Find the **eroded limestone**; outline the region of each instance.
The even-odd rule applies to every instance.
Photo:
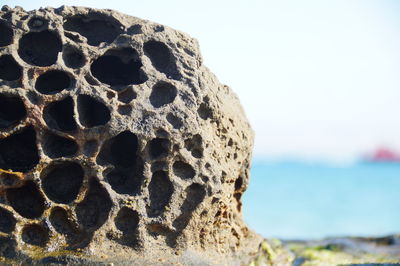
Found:
[[[19,8],[11,9],[5,5],[0,14],[0,262],[44,262],[59,261],[75,263],[101,262],[148,264],[240,264],[248,262],[258,249],[261,240],[242,221],[241,198],[248,185],[253,133],[237,98],[230,88],[219,83],[215,76],[203,65],[197,41],[183,33],[158,24],[112,11],[75,7],[46,8],[28,12]]]

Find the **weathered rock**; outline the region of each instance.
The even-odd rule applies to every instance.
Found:
[[[383,266],[392,266],[399,265],[400,259],[400,237],[396,235],[376,238],[354,237],[330,238],[321,240],[299,241],[285,241],[283,245],[295,255],[295,259],[292,265],[311,266],[327,265],[366,266],[376,265]]]
[[[251,262],[250,266],[267,266],[271,265],[284,266],[321,266],[325,265],[358,266],[398,266],[400,261],[400,237],[396,235],[374,238],[352,237],[330,238],[319,240],[303,240],[281,241],[276,239],[264,240],[261,246],[259,254]]]
[[[48,8],[27,12],[22,9],[4,6],[0,14],[0,207],[0,261],[12,263],[16,261],[34,263],[69,262],[73,263],[162,264],[180,263],[186,265],[226,264],[231,265],[247,263],[258,250],[261,239],[246,227],[242,220],[241,197],[248,184],[250,159],[253,142],[253,133],[236,96],[227,86],[221,84],[203,64],[196,40],[182,33],[161,25],[112,11],[75,7]]]

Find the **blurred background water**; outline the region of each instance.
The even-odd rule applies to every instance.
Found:
[[[250,186],[244,196],[244,217],[249,225],[265,237],[277,237],[287,239],[305,239],[320,238],[332,236],[375,236],[395,233],[400,231],[400,163],[384,163],[362,162],[345,165],[330,165],[326,163],[316,163],[300,161],[291,161],[269,162],[256,161],[252,166]]]

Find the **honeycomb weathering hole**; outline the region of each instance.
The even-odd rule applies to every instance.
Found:
[[[164,43],[157,41],[149,41],[144,44],[144,50],[145,54],[149,57],[154,67],[159,71],[165,74],[169,78],[177,80],[181,79],[181,74],[178,72],[176,64],[175,59],[168,47]]]
[[[6,233],[10,233],[15,230],[16,220],[11,212],[5,209],[0,207],[0,232]]]
[[[111,43],[117,36],[123,32],[122,26],[118,21],[111,17],[106,16],[101,14],[90,13],[85,17],[78,15],[67,18],[64,24],[64,29],[68,31],[72,31],[77,32],[87,38],[88,45],[97,46],[102,42]]]
[[[212,112],[211,110],[206,103],[201,103],[198,109],[198,113],[200,117],[201,118],[205,120],[206,120],[212,117]]]
[[[85,64],[86,60],[84,55],[81,51],[76,48],[71,46],[68,46],[64,48],[63,55],[63,60],[67,67],[74,68],[79,68],[83,66]]]
[[[11,55],[4,55],[0,57],[0,79],[11,81],[20,79],[22,75],[22,69],[21,67],[15,60]]]
[[[15,211],[23,217],[31,219],[40,217],[43,213],[45,208],[44,198],[39,191],[35,183],[29,180],[24,186],[17,188],[11,188],[6,191],[6,196],[8,201]]]
[[[89,185],[89,189],[83,201],[78,204],[76,208],[76,214],[78,222],[84,229],[92,231],[96,230],[100,227],[107,221],[108,217],[110,211],[112,206],[112,202],[110,197],[106,189],[101,185],[99,181],[94,178],[92,178]]]
[[[106,174],[107,180],[111,186],[113,190],[120,194],[126,194],[131,195],[136,193],[140,190],[140,186],[142,182],[143,177],[142,172],[143,171],[141,163],[136,163],[136,165],[132,168],[125,169],[121,168],[115,168],[110,172]]]
[[[129,105],[122,105],[117,107],[119,108],[117,109],[119,114],[124,115],[130,115],[132,111],[132,107]]]
[[[73,101],[71,97],[68,97],[59,101],[53,102],[46,106],[43,113],[44,119],[49,127],[57,130],[64,131],[72,131],[76,130],[77,126],[74,118]]]
[[[156,138],[150,141],[149,149],[150,155],[152,159],[155,159],[166,156],[168,154],[168,150],[169,146],[170,143],[168,139],[160,138]]]
[[[173,222],[173,226],[174,226],[176,230],[176,234],[169,236],[168,242],[171,247],[176,247],[177,243],[177,238],[188,225],[193,215],[193,213],[197,208],[204,200],[206,193],[204,186],[197,183],[193,183],[193,184],[189,186],[185,189],[186,195],[185,199],[180,209],[181,213]]]
[[[123,131],[116,136],[109,140],[104,146],[99,156],[99,159],[103,160],[109,163],[113,164],[118,167],[128,168],[135,167],[137,159],[138,139],[136,135],[129,131]]]
[[[137,96],[136,92],[131,89],[126,89],[118,94],[118,99],[119,101],[127,104],[128,103],[130,103],[134,98],[135,100]]]
[[[180,161],[176,161],[173,165],[173,171],[175,175],[183,179],[190,179],[194,178],[195,174],[195,171],[191,165],[187,163]]]
[[[97,126],[104,125],[109,121],[111,117],[110,114],[110,110],[102,103],[87,95],[78,95],[78,108],[79,118],[82,125],[86,127],[93,127]]]
[[[159,108],[165,105],[172,103],[175,99],[177,95],[177,89],[172,85],[168,83],[164,82],[158,82],[152,89],[152,91],[150,95],[150,102],[154,107]]]
[[[193,157],[197,158],[201,158],[203,155],[202,141],[202,137],[198,134],[195,134],[191,139],[185,140],[185,148],[190,151]]]
[[[19,185],[21,182],[21,178],[20,173],[6,172],[2,172],[0,175],[0,186],[3,186],[3,188],[15,187]]]
[[[14,34],[13,35],[13,30],[9,27],[5,21],[0,21],[0,47],[6,46],[12,43]]]
[[[172,113],[168,113],[166,117],[167,120],[171,125],[174,129],[179,129],[183,126],[183,122],[182,119],[181,119],[173,114]]]
[[[235,181],[234,185],[235,191],[239,191],[242,190],[243,184],[243,179],[240,175]]]
[[[61,40],[57,34],[49,30],[45,30],[40,32],[30,32],[22,36],[19,43],[18,53],[23,60],[28,63],[33,65],[40,66],[49,66],[55,63],[57,60],[58,53],[62,50],[62,44]]]
[[[34,29],[39,29],[43,27],[47,27],[48,23],[48,21],[47,20],[40,17],[33,17],[29,20],[28,24],[29,28]]]
[[[65,235],[71,235],[76,233],[77,229],[74,225],[72,221],[70,221],[69,216],[67,212],[64,208],[58,207],[54,207],[51,211],[49,218],[50,221],[52,225],[58,233]]]
[[[39,76],[36,82],[35,86],[36,90],[43,94],[54,94],[60,92],[65,89],[71,86],[71,79],[70,77],[66,72],[58,70],[53,70],[45,73]]]
[[[181,207],[181,215],[177,217],[177,218],[173,223],[174,227],[179,231],[183,230],[187,226],[189,222],[193,212],[204,199],[206,194],[205,188],[201,185],[197,183],[195,183],[186,188],[185,193],[186,191],[186,197]]]
[[[40,246],[45,246],[49,239],[49,233],[47,229],[41,225],[37,224],[28,224],[23,228],[22,233],[22,240],[26,243],[31,245]]]
[[[111,86],[118,86],[134,84],[140,84],[144,83],[148,79],[145,75],[141,70],[142,64],[139,58],[138,54],[134,49],[130,48],[125,48],[121,49],[116,49],[107,51],[103,56],[101,56],[94,61],[90,67],[92,75],[96,78],[101,82],[105,83]]]
[[[59,136],[55,134],[48,132],[45,136],[44,140],[43,147],[45,154],[51,158],[55,158],[71,156],[75,154],[78,150],[79,147],[75,141],[69,138]]]
[[[139,222],[139,216],[137,212],[129,208],[125,207],[123,207],[118,213],[114,221],[117,228],[119,230],[126,234],[130,234],[134,233],[137,229]]]
[[[14,134],[6,138],[0,140],[0,169],[10,169],[13,171],[22,172],[26,172],[32,169],[37,165],[39,161],[39,157],[36,142],[36,135],[35,131],[32,127],[28,127],[19,132]]]
[[[24,104],[20,98],[16,96],[8,96],[1,94],[0,95],[0,129],[4,129],[16,124],[26,116],[26,110]]]
[[[168,204],[170,200],[173,193],[173,187],[172,183],[169,179],[167,173],[164,171],[156,171],[153,175],[150,183],[148,188],[150,197],[150,205],[148,209],[148,215],[151,217],[155,217],[161,215],[164,211],[164,209]]]
[[[84,173],[83,169],[78,163],[72,162],[63,162],[61,163],[55,163],[54,165],[50,165],[47,169],[44,170],[45,174],[42,177],[42,187],[45,193],[49,199],[57,203],[67,204],[73,201],[77,196],[81,187],[83,181]]]

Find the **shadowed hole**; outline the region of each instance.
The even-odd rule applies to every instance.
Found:
[[[5,21],[0,21],[0,45],[1,47],[6,46],[12,43],[14,34],[12,28],[9,27]]]
[[[178,231],[180,231],[187,227],[193,212],[204,199],[206,194],[205,188],[201,185],[197,183],[195,183],[186,188],[185,193],[186,191],[186,197],[180,209],[181,209],[181,214],[173,223],[174,227],[176,227]]]
[[[181,75],[177,69],[175,59],[168,47],[164,43],[157,41],[149,41],[144,44],[144,50],[145,54],[149,57],[154,67],[159,71],[165,74],[169,78],[177,80],[181,79]]]
[[[17,248],[17,244],[14,238],[8,237],[0,236],[0,257],[8,259],[16,259],[19,254],[16,252]]]
[[[234,193],[233,195],[237,202],[237,210],[240,212],[242,208],[242,203],[241,201],[242,193]]]
[[[173,222],[173,225],[176,229],[176,233],[167,236],[167,244],[171,247],[176,247],[177,243],[177,238],[181,233],[188,225],[192,217],[193,213],[204,199],[206,194],[205,188],[201,184],[195,183],[185,189],[186,196],[184,201],[180,209],[181,213]]]
[[[28,127],[19,132],[14,134],[6,138],[0,140],[0,169],[10,169],[17,172],[27,172],[32,169],[38,164],[39,160],[38,150],[36,144],[36,133],[32,127]]]
[[[176,97],[177,93],[177,89],[172,85],[168,83],[164,82],[158,82],[152,89],[152,91],[150,95],[150,102],[154,107],[159,108],[165,105],[172,103]]]
[[[95,178],[91,178],[89,186],[89,189],[83,201],[78,204],[76,208],[76,215],[79,223],[85,230],[94,231],[101,227],[107,220],[110,211],[112,206],[112,202],[110,197],[108,193],[104,187]]]
[[[54,228],[56,232],[65,236],[66,240],[69,245],[73,244],[77,244],[82,241],[85,236],[85,235],[80,232],[77,225],[73,220],[69,218],[70,216],[64,208],[58,207],[56,207],[52,209],[52,210],[49,217],[49,220],[51,224]]]
[[[73,222],[69,220],[67,211],[63,208],[59,207],[54,207],[56,208],[53,208],[49,217],[49,219],[52,225],[57,232],[61,234],[67,235],[75,233],[76,229],[74,226]]]
[[[176,161],[173,165],[173,171],[175,175],[183,179],[190,179],[194,178],[195,174],[195,171],[191,165],[187,163],[180,161]]]
[[[143,33],[142,28],[142,26],[138,24],[134,24],[136,25],[133,25],[127,29],[127,33],[130,35],[140,34]]]
[[[3,172],[1,173],[0,174],[0,186],[3,186],[3,188],[12,187],[13,187],[17,186],[22,183],[21,176],[17,171],[17,173],[13,172]]]
[[[117,36],[123,32],[122,26],[116,19],[101,14],[95,13],[89,13],[86,17],[78,15],[67,18],[64,24],[64,29],[68,31],[72,31],[77,32],[87,38],[88,45],[97,46],[102,42],[111,43]]]
[[[129,131],[124,131],[122,132],[105,143],[99,156],[100,160],[113,164],[118,167],[123,167],[128,168],[135,167],[137,158],[138,140],[137,136]]]
[[[202,141],[202,137],[198,134],[196,134],[190,139],[185,140],[185,148],[189,151],[190,151],[193,157],[197,158],[201,158],[203,155]]]
[[[171,113],[168,113],[166,117],[167,121],[171,124],[174,129],[180,129],[183,125],[183,121],[178,117]]]
[[[45,73],[39,76],[35,84],[35,89],[41,93],[44,94],[54,94],[60,92],[65,89],[71,86],[71,80],[69,76],[66,72],[58,70],[53,70]]]
[[[6,196],[8,201],[15,211],[25,218],[31,219],[40,217],[43,213],[45,208],[44,201],[43,197],[39,191],[35,183],[29,180],[24,186],[17,188],[11,188],[6,191]]]
[[[46,30],[39,32],[30,32],[22,36],[19,42],[19,46],[18,53],[23,60],[28,63],[32,65],[41,66],[49,66],[55,63],[57,59],[58,54],[62,49],[62,42],[57,34],[48,30]]]
[[[198,113],[201,119],[202,118],[203,120],[207,120],[207,119],[212,117],[212,111],[209,106],[205,103],[201,103],[198,109]]]
[[[0,232],[6,233],[10,233],[15,230],[16,220],[11,212],[5,209],[0,207]]]
[[[123,106],[118,106],[118,113],[122,115],[130,115],[132,111],[132,107],[129,105],[121,105]]]
[[[130,103],[134,98],[135,100],[137,96],[136,92],[131,89],[126,89],[118,94],[118,99],[119,101],[127,104],[128,103]]]
[[[66,66],[74,69],[82,67],[85,64],[86,60],[84,54],[78,49],[72,46],[68,46],[64,48],[63,55],[63,60]]]
[[[81,42],[79,34],[75,33],[67,32],[69,31],[64,31],[64,36],[75,42],[79,42],[77,43]]]
[[[31,29],[39,29],[48,25],[48,21],[40,17],[34,17],[29,20],[28,25]]]
[[[31,245],[40,246],[45,246],[49,239],[49,233],[47,229],[42,226],[38,224],[29,224],[24,227],[22,231],[22,240],[26,243]]]
[[[64,137],[59,136],[55,134],[48,132],[45,136],[44,140],[43,147],[45,154],[51,158],[55,158],[71,156],[75,154],[78,150],[78,146],[76,142],[72,139]]]
[[[72,162],[63,162],[61,163],[56,163],[51,165],[46,169],[44,171],[44,175],[40,178],[42,178],[42,187],[45,193],[49,199],[57,203],[67,204],[73,201],[77,196],[81,187],[84,175],[84,172],[82,168],[78,163]]]
[[[22,69],[21,67],[15,60],[11,55],[4,55],[0,57],[0,79],[11,81],[20,79],[22,75]]]
[[[56,232],[65,236],[66,241],[69,246],[69,249],[80,249],[84,248],[91,242],[92,238],[92,234],[87,234],[79,229],[78,225],[72,217],[72,214],[68,213],[64,208],[58,207],[54,207],[51,212],[49,216],[49,220],[51,224],[54,228]]]
[[[110,172],[106,174],[107,181],[111,186],[113,190],[120,194],[128,194],[130,195],[139,193],[143,178],[143,165],[142,161],[138,159],[139,160],[135,163],[135,167],[126,169],[120,168],[117,167]]]
[[[49,127],[57,130],[64,131],[72,131],[76,130],[77,126],[74,117],[73,105],[73,101],[71,97],[66,98],[56,102],[51,103],[45,107],[44,112],[44,119]]]
[[[150,155],[152,159],[156,159],[168,155],[169,144],[170,144],[169,140],[161,138],[156,138],[152,140],[149,142]]]
[[[138,54],[134,49],[130,48],[125,48],[121,49],[110,50],[103,55],[96,59],[92,64],[90,69],[93,76],[103,83],[113,86],[119,86],[133,84],[141,84],[145,82],[148,78],[141,71],[142,64],[139,58]]]
[[[133,210],[126,207],[123,207],[118,213],[114,221],[116,226],[118,230],[122,231],[125,234],[130,234],[134,233],[137,229],[139,222],[139,216],[137,212]]]
[[[87,95],[78,95],[78,107],[79,119],[82,125],[89,128],[106,124],[111,118],[109,109],[102,103]]]
[[[1,94],[0,95],[0,129],[4,129],[16,124],[26,116],[26,110],[24,104],[20,98],[16,96],[8,96]]]
[[[235,191],[239,191],[242,190],[243,184],[243,179],[240,175],[235,181],[234,187],[235,189]]]
[[[164,171],[156,171],[153,175],[150,183],[148,188],[150,197],[150,205],[147,212],[150,217],[155,217],[161,215],[164,211],[164,209],[168,204],[170,200],[173,193],[173,186],[171,182],[168,177],[167,173]]]

